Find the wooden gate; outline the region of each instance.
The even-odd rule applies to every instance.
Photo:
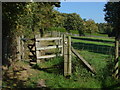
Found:
[[[35,43],[36,53],[36,57],[37,61],[36,59],[37,63],[40,63],[40,59],[51,58],[58,56],[62,56],[63,54],[63,50],[62,41],[62,37],[50,37],[42,38],[38,35],[36,35],[35,38]],[[57,51],[61,51],[61,53],[58,52],[58,53],[50,55],[42,55],[41,51],[45,50],[43,51],[48,50],[50,49],[56,49],[56,51],[59,50]],[[48,44],[47,46],[43,46],[41,45],[42,43],[40,42],[46,42],[47,40],[49,44],[50,41],[54,41],[55,43],[55,45],[50,45]]]
[[[37,63],[40,63],[40,59],[51,58],[59,56],[63,56],[64,60],[64,76],[72,75],[71,74],[71,37],[69,36],[67,37],[64,35],[60,37],[54,37],[44,38],[40,38],[37,34],[35,37],[36,39],[35,40],[36,54]],[[55,54],[49,55],[42,55],[41,52],[43,50],[48,50],[49,49],[56,49],[56,51],[59,51]],[[41,44],[41,41],[55,41],[56,42],[55,45],[49,46],[50,45],[46,46],[42,46]]]

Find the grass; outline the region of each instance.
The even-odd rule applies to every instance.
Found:
[[[52,59],[48,59],[44,60],[45,61],[41,63],[33,66],[32,69],[35,71],[30,73],[32,73],[32,75],[28,74],[30,75],[28,79],[24,84],[24,87],[29,88],[36,88],[37,86],[38,81],[42,79],[45,80],[45,83],[48,88],[108,88],[112,90],[113,89],[119,88],[120,90],[119,82],[120,84],[120,80],[115,80],[112,76],[112,71],[114,66],[113,63],[113,58],[112,54],[107,53],[106,51],[111,50],[109,49],[114,46],[113,45],[112,43],[106,43],[94,41],[75,40],[73,38],[73,46],[80,54],[94,69],[95,67],[96,73],[97,71],[96,75],[92,74],[83,64],[77,57],[73,55],[72,58],[72,74],[69,80],[63,76],[64,61],[62,57],[57,57]],[[112,39],[102,39],[105,40],[112,41]],[[81,46],[84,45],[84,48]],[[96,49],[99,47],[99,50]],[[5,81],[4,84],[6,84],[7,85]],[[90,48],[87,47],[89,46]],[[108,51],[110,52],[112,51]],[[27,64],[26,62],[25,64]]]
[[[84,40],[76,39],[72,39],[72,45],[75,49],[82,50],[86,50],[90,52],[93,52],[103,54],[110,54],[108,55],[114,54],[114,44],[112,43],[107,43],[95,41],[90,41],[86,40],[88,41]]]
[[[114,46],[114,44],[108,43],[98,42],[94,42],[82,40],[79,40],[75,39],[77,40],[74,39],[71,41],[76,42],[84,43],[87,44],[85,43],[90,44],[103,45],[110,46]]]
[[[106,34],[102,34],[96,33],[88,34],[90,33],[85,33],[85,35],[97,36],[104,37],[108,37],[108,35]]]
[[[98,40],[103,41],[109,41],[114,42],[116,40],[114,38],[104,37],[92,37],[80,36],[71,36],[73,37],[81,39],[82,39],[86,40],[84,39],[93,40],[100,41]]]
[[[115,84],[116,86],[117,82],[117,81],[114,80],[111,75],[112,69],[112,63],[111,65],[112,60],[110,56],[108,55],[100,54],[92,52],[84,51],[85,50],[78,52],[94,67],[98,74],[94,75],[85,68],[80,61],[75,57],[72,58],[72,75],[70,79],[65,78],[63,75],[63,59],[59,57],[57,58],[52,59],[49,61],[45,61],[47,62],[38,65],[36,69],[41,71],[35,75],[36,76],[31,77],[29,81],[27,83],[28,87],[30,87],[35,88],[36,86],[37,81],[40,79],[44,79],[46,82],[47,87],[52,88],[98,88],[109,87]],[[117,87],[112,87],[115,88]],[[111,70],[110,68],[111,66]]]

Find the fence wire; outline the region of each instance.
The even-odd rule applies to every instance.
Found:
[[[81,50],[85,50],[96,53],[105,54],[110,55],[114,55],[114,46],[101,45],[91,44],[87,43],[89,44],[85,43],[79,42],[72,42],[72,46],[76,49]],[[114,44],[114,43],[113,42],[113,44]]]

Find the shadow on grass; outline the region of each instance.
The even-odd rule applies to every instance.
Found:
[[[115,89],[119,88],[120,90],[120,81],[119,83],[106,87],[103,88],[103,89],[107,88],[112,90]]]
[[[115,79],[112,75],[113,73],[114,63],[111,59],[104,68],[100,71],[99,72],[97,75],[97,80],[101,82],[101,87],[103,90],[105,89],[114,90],[112,89],[117,89],[119,87],[120,89],[120,81],[116,80]]]
[[[52,73],[60,75],[60,74],[63,75],[63,71],[64,65],[63,61],[50,67],[45,68],[41,68],[41,67],[37,65],[33,66],[34,69],[40,70],[48,73]]]
[[[89,44],[79,42],[75,42],[71,44],[73,45],[72,46],[76,49],[81,50],[85,50],[96,53],[105,54],[112,54],[113,56],[114,48],[115,47],[103,45]]]
[[[25,81],[19,80],[16,78],[17,79],[13,78],[15,79],[9,79],[9,77],[4,76],[3,78],[3,82],[1,83],[6,83],[4,88],[4,85],[2,86],[3,90],[9,90],[10,89],[11,90],[15,88],[25,88],[27,86],[24,85]]]

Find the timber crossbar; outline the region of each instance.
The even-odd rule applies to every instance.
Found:
[[[84,64],[92,73],[96,74],[96,72],[92,66],[79,54],[72,46],[71,48],[72,52],[81,60]]]
[[[36,58],[38,59],[50,58],[52,58],[58,56],[56,55],[44,55],[46,56],[40,56]],[[61,56],[62,56],[62,54],[58,55]]]
[[[38,48],[35,49],[39,51],[40,50],[44,50],[57,48],[62,48],[64,46],[60,45],[59,46],[55,45],[57,46],[50,46]]]
[[[59,40],[63,38],[61,37],[54,37],[50,38],[37,38],[36,41],[40,41],[49,40]]]

